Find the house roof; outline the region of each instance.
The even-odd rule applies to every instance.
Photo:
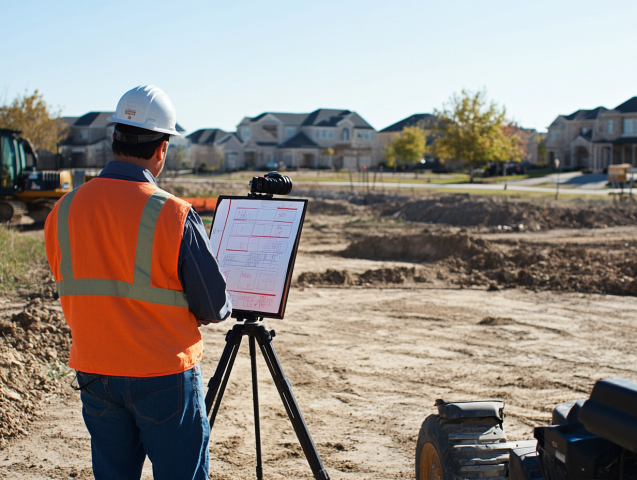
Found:
[[[606,108],[601,106],[594,109],[588,110],[582,109],[575,112],[569,115],[562,116],[568,120],[593,120],[598,119],[600,115],[609,110]]]
[[[319,148],[319,145],[312,141],[304,132],[299,132],[294,136],[278,146],[278,148],[284,149],[285,148]]]
[[[107,118],[112,116],[115,112],[90,112],[80,117],[71,125],[76,126],[94,126],[101,127],[112,124],[113,122],[107,120]]]
[[[329,109],[318,109],[308,115],[302,125],[305,126],[332,127],[336,126],[340,121],[346,118],[352,122],[355,128],[364,129],[373,129],[373,127],[368,123],[358,114],[349,110]]]
[[[298,126],[302,125],[308,114],[304,113],[291,113],[269,112],[265,112],[257,116],[250,118],[250,121],[255,122],[261,119],[268,114],[273,116],[277,118],[285,125],[294,126]]]
[[[425,114],[415,114],[391,125],[380,131],[383,132],[398,132],[402,131],[405,126],[415,126],[422,122],[427,125],[431,124],[437,120],[437,117],[431,114],[423,113]]]
[[[243,143],[239,137],[233,132],[233,133],[228,134],[224,137],[221,138],[217,143],[217,145],[222,145],[226,143],[233,138],[237,139],[237,140],[240,144]]]
[[[622,113],[633,113],[637,112],[637,97],[632,97],[632,98],[623,103],[615,108],[614,110],[616,110]]]
[[[255,117],[249,118],[252,123],[260,120],[268,114],[278,118],[284,125],[291,126],[318,126],[323,127],[336,126],[338,122],[346,118],[353,122],[355,128],[366,129],[372,129],[374,128],[355,112],[349,110],[337,109],[318,109],[309,114],[305,113],[293,113],[265,112]]]
[[[207,144],[212,144],[219,140],[229,133],[220,129],[201,129],[194,132],[186,137],[194,144],[204,145]]]

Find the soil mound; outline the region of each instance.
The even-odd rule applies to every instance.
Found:
[[[525,244],[513,247],[494,243],[465,234],[436,234],[426,230],[419,234],[402,236],[371,236],[352,243],[341,255],[348,258],[360,258],[376,260],[435,262],[456,274],[456,282],[462,285],[479,285],[490,286],[491,291],[498,290],[495,284],[506,287],[522,286],[534,289],[637,296],[637,261],[627,243],[614,250],[594,251],[574,246],[550,247],[534,244]]]
[[[38,403],[50,393],[57,390],[61,385],[58,379],[70,371],[65,366],[68,360],[71,342],[70,330],[64,320],[62,313],[41,298],[36,298],[28,302],[20,313],[0,319],[0,332],[3,336],[0,345],[0,449],[5,448],[7,440],[20,435],[26,435],[28,426],[35,414]]]
[[[400,236],[370,236],[353,243],[340,254],[344,257],[365,259],[428,262],[444,259],[451,256],[466,259],[482,253],[490,248],[487,241],[464,234],[434,234],[426,230],[420,234]]]
[[[330,200],[313,200],[308,203],[308,213],[311,215],[354,215],[363,213],[361,208],[346,202]]]
[[[438,195],[421,199],[413,199],[406,202],[389,205],[380,215],[397,217],[414,222],[438,223],[459,226],[508,226],[516,228],[520,225],[528,229],[581,228],[592,228],[605,226],[637,225],[637,207],[628,204],[616,205],[602,205],[586,202],[579,204],[559,204],[547,202],[532,202],[507,198],[450,194],[448,195]]]
[[[393,268],[384,268],[372,270],[368,270],[361,274],[352,273],[346,270],[341,271],[329,269],[323,273],[311,272],[305,272],[300,275],[297,282],[299,286],[328,285],[370,285],[401,284],[411,282],[415,282],[419,283],[429,281],[424,272],[416,268],[397,267]]]

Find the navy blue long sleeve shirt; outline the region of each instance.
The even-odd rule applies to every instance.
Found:
[[[185,222],[178,260],[178,277],[187,298],[190,310],[199,322],[204,324],[221,321],[227,318],[232,312],[232,306],[230,298],[226,291],[226,281],[221,273],[217,262],[210,248],[209,241],[202,221],[198,214],[191,207]],[[136,165],[119,161],[110,161],[102,171],[98,178],[104,178],[156,184],[155,179],[148,170]]]

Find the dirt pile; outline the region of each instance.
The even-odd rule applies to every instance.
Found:
[[[339,285],[348,286],[352,285],[375,286],[388,284],[421,283],[429,281],[424,272],[416,268],[396,267],[394,268],[383,268],[372,270],[368,270],[361,274],[356,274],[345,270],[341,271],[330,269],[323,273],[309,272],[305,272],[300,275],[297,281],[299,286],[327,285]]]
[[[381,216],[391,216],[414,222],[438,223],[459,226],[507,226],[517,229],[520,225],[530,230],[561,228],[593,228],[605,226],[637,225],[637,207],[630,204],[613,205],[603,203],[583,202],[577,203],[533,202],[507,198],[450,194],[448,195],[437,195],[421,199],[412,199],[406,202],[398,202],[388,206],[381,212]]]
[[[431,233],[428,229],[416,235],[384,236],[369,236],[361,240],[352,243],[341,253],[342,257],[376,260],[411,261],[422,262],[430,262],[452,257],[468,259],[489,249],[488,242],[478,238],[474,238],[466,234],[438,233]]]
[[[352,243],[341,255],[348,258],[360,258],[378,260],[436,262],[455,275],[455,282],[461,285],[490,285],[494,282],[505,287],[521,286],[535,289],[637,296],[637,261],[628,244],[619,245],[615,250],[591,250],[574,246],[549,247],[533,244],[503,245],[465,234],[433,233],[425,229],[421,234],[400,236],[371,236]]]
[[[59,378],[69,372],[66,366],[71,344],[70,331],[59,308],[51,305],[51,300],[46,301],[40,297],[29,301],[20,313],[0,318],[0,332],[2,336],[0,343],[0,449],[5,448],[7,440],[20,435],[26,435],[28,426],[36,414],[38,403],[60,388]]]
[[[308,203],[308,214],[313,215],[360,215],[366,212],[360,207],[343,201],[327,200],[313,200]]]

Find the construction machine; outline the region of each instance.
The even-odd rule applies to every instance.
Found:
[[[624,379],[614,378],[596,381],[589,399],[573,400],[559,405],[553,410],[551,425],[534,427],[534,440],[513,442],[507,440],[503,427],[504,415],[504,401],[447,402],[438,399],[435,404],[439,414],[428,416],[422,424],[416,450],[416,480],[467,480],[471,479],[524,480],[637,480],[637,384]]]
[[[69,171],[37,171],[37,154],[29,140],[21,136],[21,131],[5,129],[0,129],[0,223],[15,225],[24,223],[43,222],[55,205],[58,199],[73,189],[73,174]]]

